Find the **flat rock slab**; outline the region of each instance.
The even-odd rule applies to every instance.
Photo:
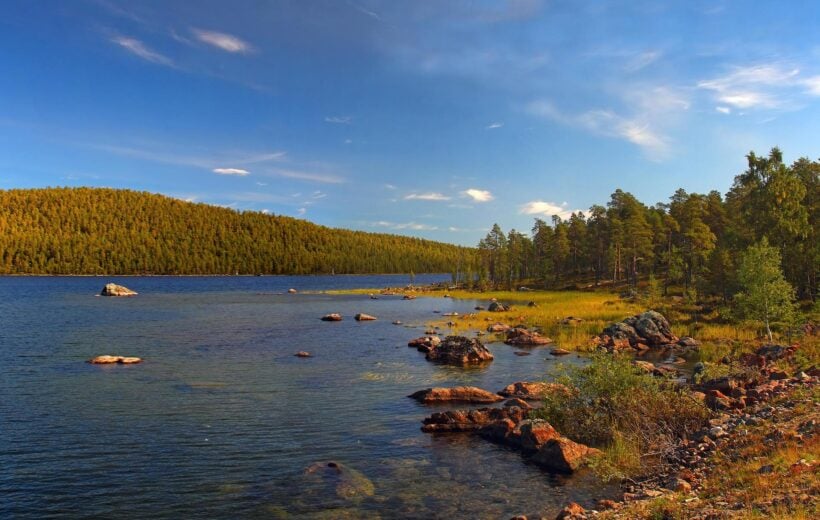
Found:
[[[88,361],[89,363],[94,364],[134,364],[141,363],[142,359],[138,357],[131,357],[111,355],[100,355],[102,356],[97,356]]]
[[[432,403],[451,402],[482,403],[493,403],[503,400],[504,398],[496,394],[477,387],[459,386],[460,387],[444,388],[440,387],[436,388],[430,388],[413,393],[409,397],[426,404]]]

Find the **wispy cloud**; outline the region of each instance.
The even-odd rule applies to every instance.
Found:
[[[558,216],[563,219],[567,219],[575,212],[581,210],[569,210],[566,202],[559,204],[553,202],[549,202],[538,200],[528,202],[520,207],[519,213],[529,215],[539,215],[549,217]]]
[[[369,222],[370,227],[381,227],[396,230],[414,230],[418,231],[423,230],[438,230],[437,226],[419,223],[412,221],[404,223],[399,223],[388,221]]]
[[[385,184],[384,187],[389,190],[395,190],[398,188],[394,185],[390,184]]]
[[[447,201],[452,198],[440,193],[435,192],[431,192],[427,193],[417,194],[415,193],[406,195],[404,198],[406,200],[412,200],[435,201]]]
[[[485,129],[489,130],[494,129],[501,128],[505,125],[504,124],[503,122],[493,122],[485,127]]]
[[[298,216],[302,216],[306,214],[307,210],[306,208],[302,207],[300,208],[298,208],[297,213]]]
[[[724,106],[718,106],[714,109],[718,112],[724,114],[730,114],[731,112],[731,108]]]
[[[801,84],[799,69],[778,63],[765,64],[742,67],[733,67],[726,74],[711,79],[699,81],[696,87],[713,92],[716,101],[724,105],[742,109],[774,109],[779,108],[787,104],[790,98],[788,90]]]
[[[170,67],[175,67],[174,61],[170,58],[162,54],[151,49],[141,41],[137,39],[125,36],[118,35],[111,38],[111,42],[115,43],[132,54],[150,62]]]
[[[217,174],[223,175],[242,176],[246,176],[250,174],[248,170],[237,168],[214,168],[212,171]]]
[[[205,155],[191,155],[174,151],[161,150],[113,145],[101,144],[97,143],[84,146],[118,155],[154,162],[207,169],[213,171],[217,169],[223,169],[225,163],[242,166],[280,160],[286,156],[286,152],[270,152],[255,154],[238,154],[216,153]]]
[[[819,76],[815,76],[808,78],[803,81],[803,85],[807,88],[808,93],[815,96],[820,96],[820,74]]]
[[[658,60],[663,54],[659,51],[645,51],[631,57],[624,66],[624,70],[628,72],[637,72],[647,67]]]
[[[325,117],[324,121],[329,123],[338,124],[352,124],[352,117],[347,116],[341,117],[343,116],[329,116]]]
[[[221,32],[192,28],[191,31],[196,38],[200,41],[226,52],[235,53],[248,53],[253,51],[253,47],[248,43],[236,36]]]
[[[492,201],[494,198],[490,191],[471,188],[462,192],[462,196],[463,195],[470,198],[476,202],[485,202]]]
[[[586,130],[599,135],[623,139],[640,147],[650,159],[657,160],[664,158],[669,154],[670,146],[668,138],[656,129],[648,116],[631,118],[622,116],[610,109],[601,109],[591,110],[578,114],[568,114],[560,111],[547,101],[538,101],[530,104],[527,108],[528,112],[534,115]]]
[[[268,170],[268,173],[273,176],[329,184],[338,184],[346,182],[344,178],[333,174],[329,174],[297,170],[289,169],[275,168]]]

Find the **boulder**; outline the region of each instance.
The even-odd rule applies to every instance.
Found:
[[[626,342],[630,346],[637,348],[641,345],[652,347],[674,344],[680,340],[672,334],[670,326],[665,317],[656,311],[649,310],[641,314],[626,318],[622,321],[610,325],[604,329],[599,337],[603,346],[610,350],[617,350],[627,347]]]
[[[507,331],[507,336],[504,342],[509,345],[526,346],[536,346],[549,344],[553,342],[550,338],[542,337],[539,333],[523,328],[514,328]]]
[[[561,437],[559,433],[547,421],[540,419],[527,419],[515,426],[518,431],[518,443],[521,449],[526,453],[533,453],[539,451],[541,447],[550,440]]]
[[[558,513],[555,520],[568,520],[583,519],[587,518],[586,511],[582,506],[575,502],[571,502]]]
[[[297,357],[307,358],[312,357],[312,354],[306,351],[300,351],[295,354],[293,354]]]
[[[679,338],[677,343],[679,346],[686,347],[696,347],[700,345],[700,342],[699,342],[693,338],[686,336]]]
[[[487,332],[495,333],[506,332],[511,328],[510,326],[499,322],[487,326]]]
[[[505,312],[510,310],[509,306],[506,306],[496,301],[494,301],[489,305],[488,310],[491,312]]]
[[[493,403],[505,399],[498,395],[476,387],[460,386],[449,388],[430,388],[418,391],[408,396],[426,404],[432,403],[451,402],[484,403]]]
[[[126,287],[112,283],[109,283],[105,285],[100,294],[102,296],[111,296],[120,297],[133,296],[138,294],[138,293]]]
[[[296,294],[297,292],[297,290],[293,288],[291,288],[286,291],[290,294]]]
[[[375,485],[360,472],[340,463],[329,461],[315,463],[305,468],[305,477],[314,485],[319,484],[332,490],[337,497],[352,501],[356,501],[375,495]]]
[[[493,360],[493,356],[487,348],[476,338],[469,338],[461,336],[447,336],[440,344],[427,353],[426,360],[456,365],[460,365],[479,364],[489,362]]]
[[[465,432],[475,432],[488,425],[509,419],[514,425],[523,420],[527,412],[521,408],[515,406],[502,408],[484,408],[473,410],[455,410],[444,412],[436,412],[423,420],[422,431],[430,433]]]
[[[755,354],[763,357],[768,361],[772,361],[777,360],[791,356],[795,351],[795,347],[778,345],[764,345],[756,350]]]
[[[88,361],[89,363],[94,364],[134,364],[142,362],[142,359],[138,357],[130,357],[111,355],[101,355],[95,357]]]
[[[333,322],[342,321],[342,316],[338,313],[333,313],[325,315],[320,319],[323,321],[329,321]]]
[[[562,437],[551,439],[544,443],[531,459],[535,463],[550,471],[558,473],[571,473],[578,469],[590,457],[600,454],[599,450],[584,445]]]
[[[436,336],[423,336],[408,342],[408,346],[417,348],[421,352],[429,352],[441,343],[441,339]]]
[[[377,319],[377,318],[371,315],[363,313],[359,313],[354,316],[355,321],[373,321]]]
[[[639,338],[637,332],[634,327],[624,322],[617,322],[603,329],[602,338],[604,334],[613,340],[626,340],[630,345],[638,342]]]
[[[506,387],[497,394],[509,398],[516,398],[526,400],[542,400],[547,394],[560,392],[561,393],[568,393],[569,389],[565,386],[558,383],[536,382],[522,382],[524,381],[511,384]]]

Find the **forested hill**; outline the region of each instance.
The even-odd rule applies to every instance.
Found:
[[[186,202],[160,195],[124,190],[93,188],[49,188],[43,189],[0,191],[0,274],[288,274],[450,272],[471,249],[415,238],[327,228],[298,219],[252,212],[241,212],[214,206]]]

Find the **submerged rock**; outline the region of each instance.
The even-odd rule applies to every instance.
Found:
[[[338,321],[342,321],[343,318],[342,318],[341,314],[337,313],[332,313],[326,315],[321,318],[322,321],[331,321],[333,322]]]
[[[480,364],[489,362],[493,360],[493,356],[487,348],[476,338],[469,338],[461,336],[447,336],[440,344],[428,352],[426,358],[430,361],[459,365]]]
[[[537,346],[549,344],[553,342],[553,340],[546,337],[542,337],[539,333],[523,328],[514,328],[507,331],[507,336],[504,342],[509,345],[522,346]]]
[[[362,473],[345,465],[332,461],[314,463],[305,469],[306,478],[310,481],[324,485],[335,493],[337,497],[352,501],[356,501],[375,495],[375,485]]]
[[[409,397],[424,403],[457,402],[480,403],[491,403],[503,400],[504,398],[496,394],[477,387],[460,386],[449,388],[430,388],[413,393]]]
[[[95,357],[88,361],[89,363],[94,364],[134,364],[142,362],[142,359],[138,357],[130,357],[110,355],[101,355]]]
[[[124,286],[111,283],[105,285],[100,294],[102,296],[113,296],[117,297],[132,296],[137,295],[138,293]]]

